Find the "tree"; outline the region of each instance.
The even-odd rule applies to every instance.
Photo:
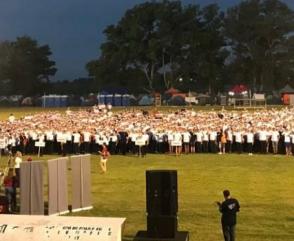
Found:
[[[8,68],[9,60],[10,53],[12,48],[11,47],[11,43],[7,41],[0,43],[0,95],[5,95],[9,94],[11,90],[11,86],[9,84],[8,76],[7,72]]]
[[[88,64],[88,69],[95,66],[90,72],[91,75],[95,72],[96,79],[106,78],[102,75],[105,71],[113,76],[117,73],[116,80],[121,79],[127,74],[140,81],[141,85],[141,91],[144,89],[150,91],[163,87],[167,88],[171,86],[174,78],[173,73],[178,69],[177,59],[181,51],[181,40],[182,36],[180,27],[183,20],[183,9],[180,1],[167,1],[157,2],[147,2],[137,6],[127,11],[125,15],[116,26],[112,25],[107,27],[104,32],[107,40],[101,47],[102,53],[98,61],[93,61]],[[117,85],[120,83],[113,83]]]
[[[191,27],[190,33],[188,31],[189,40],[185,46],[189,46],[184,50],[186,51],[185,58],[181,61],[183,62],[182,69],[189,74],[191,80],[196,79],[196,83],[206,89],[211,93],[217,93],[223,86],[223,74],[225,66],[225,61],[228,55],[228,51],[224,48],[226,44],[224,36],[223,25],[224,14],[220,10],[218,4],[212,4],[205,7],[197,14],[195,14],[195,18],[198,19]]]
[[[225,52],[222,48],[224,45],[224,40],[222,28],[223,24],[223,15],[216,4],[208,6],[202,9],[197,5],[182,5],[181,1],[170,1],[166,0],[158,2],[154,1],[141,4],[127,11],[123,18],[115,25],[108,26],[104,32],[106,36],[106,41],[101,47],[101,55],[99,59],[89,62],[87,66],[90,76],[95,76],[96,81],[95,85],[121,85],[133,87],[135,85],[140,85],[141,92],[144,89],[149,91],[166,89],[172,87],[180,87],[184,90],[196,88],[195,79],[200,79],[199,84],[211,89],[217,89],[215,82],[220,78],[226,56]],[[179,79],[183,79],[186,81],[179,83]]]
[[[249,0],[241,2],[238,6],[228,9],[225,24],[226,35],[233,51],[232,65],[234,69],[238,69],[238,73],[231,75],[240,81],[245,82],[251,86],[254,91],[260,91],[266,89],[272,89],[280,87],[284,80],[282,76],[285,71],[289,73],[289,69],[293,68],[293,63],[289,63],[289,51],[292,46],[293,42],[288,40],[290,34],[294,29],[294,13],[287,5],[277,0]]]
[[[3,68],[1,72],[2,76],[1,79],[8,79],[11,87],[12,93],[9,94],[31,95],[34,94],[41,93],[49,82],[49,77],[54,75],[57,70],[54,66],[56,62],[49,60],[49,56],[52,54],[48,45],[38,46],[37,42],[29,37],[25,36],[24,37],[20,37],[14,42],[5,42],[0,45],[6,47],[5,60],[2,64]],[[1,51],[2,55],[4,53]]]

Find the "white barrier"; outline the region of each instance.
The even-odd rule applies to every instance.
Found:
[[[45,216],[33,216],[11,215],[0,215],[0,241],[21,241],[25,240],[36,241],[55,241],[59,240],[66,241],[74,240],[83,241],[121,241],[125,218],[99,218],[77,217],[67,217]]]

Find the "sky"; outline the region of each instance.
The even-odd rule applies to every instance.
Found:
[[[99,49],[100,45],[105,39],[102,31],[110,24],[116,24],[124,14],[126,10],[131,8],[137,4],[145,2],[147,0],[0,0],[0,41],[8,40],[14,41],[17,37],[27,35],[38,41],[39,45],[48,44],[53,54],[50,58],[56,62],[58,70],[53,80],[72,80],[81,77],[87,77],[87,72],[85,68],[86,63],[99,57],[100,50]],[[241,1],[235,0],[183,0],[182,3],[194,3],[202,5],[206,5],[210,3],[217,3],[224,9],[239,3]],[[290,6],[294,9],[294,0],[283,0]]]

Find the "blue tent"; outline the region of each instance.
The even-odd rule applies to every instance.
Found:
[[[64,95],[47,95],[42,96],[42,106],[45,107],[64,107],[68,106],[68,96]]]
[[[148,105],[152,105],[154,101],[154,100],[153,98],[147,95],[146,95],[142,97],[139,102],[139,105],[147,106]]]
[[[113,100],[113,95],[112,94],[108,94],[107,96],[106,94],[105,104],[109,104],[114,105]]]
[[[130,106],[130,96],[127,94],[126,94],[122,96],[122,106]]]
[[[114,106],[122,106],[122,95],[119,94],[115,94],[113,97]]]

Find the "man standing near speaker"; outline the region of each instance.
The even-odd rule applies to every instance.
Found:
[[[231,197],[230,195],[230,191],[228,190],[224,190],[223,193],[225,199],[226,200],[221,203],[220,202],[216,202],[219,208],[219,210],[222,214],[221,222],[222,224],[222,229],[225,241],[235,241],[235,227],[237,222],[237,218],[236,213],[240,211],[240,206],[238,200]]]

